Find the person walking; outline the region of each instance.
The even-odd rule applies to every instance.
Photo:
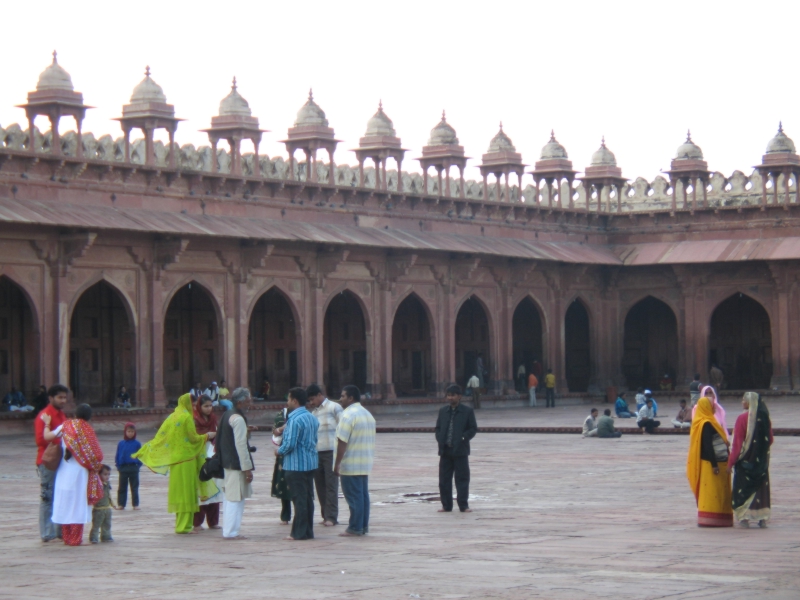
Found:
[[[249,446],[247,421],[244,412],[251,405],[251,394],[247,388],[241,387],[233,391],[229,400],[233,407],[224,413],[219,425],[216,447],[224,473],[223,486],[224,497],[223,506],[223,538],[227,540],[240,540],[248,538],[239,534],[246,500],[251,497],[254,465]]]
[[[537,407],[536,390],[539,383],[537,378],[532,371],[528,377],[529,407]]]
[[[368,484],[368,479],[373,465],[375,448],[376,424],[374,417],[360,404],[360,391],[356,386],[348,385],[343,388],[339,401],[344,408],[336,432],[337,443],[334,472],[341,477],[342,489],[350,511],[350,517],[347,530],[339,535],[345,537],[369,534],[370,502]]]
[[[189,534],[196,533],[193,529],[193,516],[198,510],[198,496],[199,472],[202,464],[197,458],[205,455],[205,444],[216,435],[212,432],[201,435],[197,433],[194,421],[191,396],[187,393],[179,397],[177,406],[162,424],[153,439],[145,444],[131,457],[140,460],[142,464],[154,472],[163,475],[169,474],[168,499],[167,511],[175,514],[175,534]]]
[[[294,510],[291,534],[283,539],[290,540],[298,540],[313,539],[314,489],[314,472],[319,467],[317,449],[319,422],[306,408],[307,394],[303,388],[296,387],[289,390],[287,401],[288,416],[282,436],[282,442],[276,453],[283,457],[283,468]]]
[[[53,497],[56,472],[49,469],[42,464],[43,455],[48,446],[61,444],[57,439],[49,441],[44,438],[45,421],[37,417],[34,422],[35,440],[37,447],[37,454],[36,463],[40,484],[39,530],[42,542],[48,542],[56,538],[61,538],[61,527],[52,521],[53,505]],[[65,385],[57,384],[49,388],[47,394],[49,403],[38,415],[47,415],[50,420],[49,426],[54,431],[63,424],[66,419],[63,409],[66,403],[69,390]]]
[[[771,506],[769,476],[770,448],[773,442],[773,435],[769,412],[763,400],[757,392],[746,392],[743,398],[742,405],[745,411],[737,418],[734,428],[734,436],[728,463],[728,473],[733,472],[732,503],[733,512],[742,527],[749,527],[750,521],[758,521],[760,528],[766,528],[771,514]]]
[[[548,368],[545,377],[546,399],[546,407],[555,407],[555,393],[556,379],[553,373],[551,368]]]
[[[462,512],[471,512],[468,501],[470,474],[468,457],[470,453],[470,440],[477,434],[477,425],[474,412],[471,408],[461,403],[462,393],[460,386],[453,384],[446,389],[446,399],[448,404],[440,409],[435,430],[435,436],[438,444],[439,462],[439,485],[442,507],[438,512],[451,512],[453,508],[452,488],[453,478],[455,478],[458,508]]]
[[[322,516],[321,524],[325,526],[333,526],[338,525],[338,502],[339,478],[334,472],[334,450],[336,443],[336,432],[343,409],[341,405],[328,399],[319,385],[313,384],[305,388],[308,398],[307,405],[313,409],[312,413],[319,422],[317,441],[318,468],[314,473],[314,480]]]
[[[478,375],[474,374],[468,381],[466,386],[470,391],[473,401],[473,405],[475,409],[480,409],[481,382]]]

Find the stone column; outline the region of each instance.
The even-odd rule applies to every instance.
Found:
[[[496,374],[498,387],[497,392],[504,395],[515,394],[513,355],[513,337],[512,326],[513,308],[510,290],[507,282],[503,281],[498,287],[499,309],[496,319],[497,334],[495,338],[497,342],[497,365]]]
[[[228,383],[237,386],[248,386],[248,344],[249,320],[248,308],[249,300],[246,280],[239,280],[233,286],[233,300],[234,308],[232,321],[234,325],[229,333],[234,338],[235,350],[232,354],[233,370],[228,371]],[[257,393],[261,390],[251,390],[251,393]]]
[[[137,270],[136,275],[136,293],[134,310],[138,316],[136,332],[134,343],[136,378],[134,396],[136,406],[153,406],[153,401],[151,385],[151,367],[152,345],[150,341],[150,325],[152,313],[149,304],[148,275],[147,271]]]
[[[379,317],[381,322],[379,333],[379,340],[376,344],[377,355],[376,364],[376,373],[382,383],[381,390],[384,399],[396,399],[396,393],[393,382],[393,366],[392,359],[393,342],[392,338],[394,310],[392,293],[388,285],[375,285],[379,299],[376,303],[376,327]]]
[[[69,330],[70,324],[69,301],[66,278],[58,273],[53,277],[55,310],[55,315],[56,319],[54,333],[55,333],[56,365],[57,381],[69,387]]]
[[[153,267],[150,272],[149,284],[150,290],[149,304],[150,320],[150,328],[152,387],[151,405],[161,407],[166,406],[167,400],[163,383],[163,325],[165,308],[162,304],[163,291],[162,284],[157,267]]]

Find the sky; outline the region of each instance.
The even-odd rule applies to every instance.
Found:
[[[335,156],[337,163],[357,164],[353,152],[380,100],[408,151],[403,169],[420,171],[416,160],[444,109],[468,155],[468,178],[480,178],[477,166],[500,122],[527,164],[533,165],[553,130],[579,172],[587,166],[603,135],[627,178],[653,178],[666,168],[689,128],[712,170],[728,176],[736,169],[751,173],[782,119],[785,132],[800,143],[800,78],[793,72],[800,2],[763,0],[756,2],[698,0],[574,2],[405,0],[401,2],[341,0],[189,2],[139,0],[132,3],[80,0],[65,3],[43,0],[35,4],[17,2],[4,4],[0,97],[0,127],[25,120],[20,108],[56,48],[58,59],[90,106],[83,131],[120,136],[117,118],[148,66],[182,121],[177,132],[178,143],[208,144],[207,129],[234,77],[266,133],[259,149],[263,155],[287,155],[281,143],[311,89],[341,142]],[[69,118],[60,130],[74,129]]]

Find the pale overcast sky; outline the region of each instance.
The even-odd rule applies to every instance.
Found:
[[[689,127],[711,168],[728,176],[735,168],[750,173],[782,119],[786,133],[800,143],[800,80],[795,71],[800,3],[792,0],[748,2],[702,0],[574,2],[405,0],[401,2],[343,1],[191,2],[139,0],[135,2],[81,1],[6,2],[3,7],[3,44],[0,126],[24,121],[24,112],[18,108],[57,48],[59,60],[91,109],[83,129],[96,135],[121,133],[116,118],[148,65],[183,121],[178,130],[178,143],[207,144],[207,137],[198,130],[208,127],[234,76],[265,133],[261,153],[286,155],[280,144],[311,88],[341,141],[336,162],[356,164],[352,152],[381,99],[408,152],[405,168],[419,170],[416,158],[444,109],[471,161],[467,176],[478,177],[476,166],[501,122],[528,165],[536,162],[552,128],[578,171],[587,166],[603,135],[627,177],[652,178],[668,165]]]

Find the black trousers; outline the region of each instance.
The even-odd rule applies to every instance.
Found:
[[[289,523],[292,519],[292,505],[291,500],[281,499],[281,511],[280,520]]]
[[[452,456],[450,449],[445,449],[443,454],[440,458],[439,469],[439,481],[440,497],[444,510],[449,511],[453,510],[452,488],[453,478],[455,478],[458,508],[462,511],[466,510],[468,506],[470,473],[468,456]]]
[[[290,536],[297,540],[313,539],[314,489],[313,475],[315,471],[296,471],[284,470],[285,478],[295,513]]]
[[[654,429],[660,426],[661,422],[648,418],[638,421],[637,425],[642,428],[648,433],[653,433]]]
[[[554,388],[546,388],[546,407],[555,407],[555,405]]]
[[[128,487],[130,485],[133,507],[139,507],[139,467],[136,465],[122,465],[119,469],[118,505],[123,508],[127,505],[127,495]]]

